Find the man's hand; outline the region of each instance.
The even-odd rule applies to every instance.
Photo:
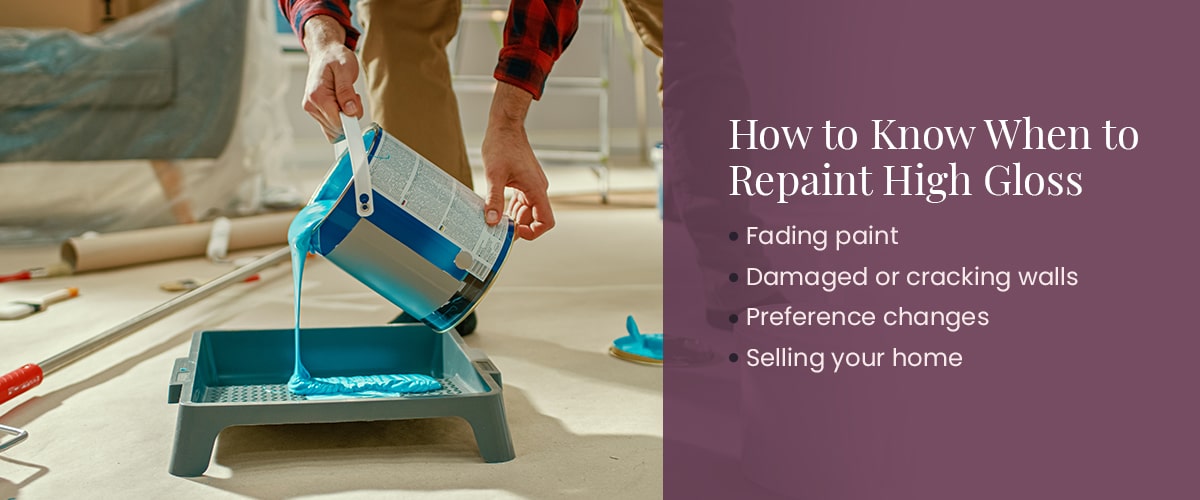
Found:
[[[488,186],[485,213],[487,223],[492,226],[500,221],[500,211],[504,209],[504,188],[511,187],[517,191],[506,212],[514,220],[517,237],[533,240],[553,228],[555,223],[547,192],[548,182],[541,167],[533,153],[524,129],[524,122],[532,97],[527,91],[503,82],[498,82],[492,104],[482,149],[482,153]]]
[[[303,109],[319,123],[328,140],[332,142],[342,134],[339,112],[358,118],[362,118],[362,101],[353,86],[359,72],[359,65],[354,52],[345,46],[345,29],[331,17],[321,15],[309,19],[304,26],[305,47],[309,57],[309,67],[304,95]]]

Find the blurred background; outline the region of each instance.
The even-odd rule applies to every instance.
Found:
[[[0,244],[49,243],[90,231],[107,232],[252,214],[298,206],[307,199],[333,161],[332,148],[300,106],[308,60],[274,0],[64,0],[53,2],[0,1],[0,82],[7,91],[0,99]],[[658,182],[651,163],[652,149],[661,139],[662,115],[657,100],[656,58],[633,35],[619,0],[586,1],[578,33],[552,73],[544,97],[532,107],[526,126],[550,180],[552,196],[594,196],[596,203],[607,203],[610,193],[654,190]],[[478,180],[482,171],[477,154],[485,125],[507,3],[496,0],[468,0],[450,50],[464,131]]]

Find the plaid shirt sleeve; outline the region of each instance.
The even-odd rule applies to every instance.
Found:
[[[540,99],[549,73],[554,64],[566,49],[578,29],[578,13],[582,0],[512,0],[504,31],[504,45],[500,51],[498,64],[494,72],[494,78],[521,88],[531,93],[534,99]]]
[[[289,21],[293,30],[303,43],[303,26],[308,19],[318,15],[326,15],[331,17],[344,27],[346,31],[346,46],[353,50],[359,37],[359,32],[351,25],[351,14],[348,0],[277,0],[281,11]]]

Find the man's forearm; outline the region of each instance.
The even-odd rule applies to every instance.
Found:
[[[497,82],[489,114],[488,127],[523,127],[533,96],[527,91],[506,82]]]
[[[497,85],[492,102],[482,148],[483,162],[488,182],[488,195],[485,201],[485,220],[490,226],[499,222],[501,212],[505,210],[505,187],[513,188],[515,193],[507,211],[514,223],[517,236],[531,241],[555,226],[554,217],[547,193],[548,181],[529,143],[524,124],[533,96],[529,91],[517,86],[501,81]]]
[[[308,21],[317,16],[325,16],[331,18],[342,26],[343,32],[340,36],[347,47],[351,49],[355,48],[359,33],[353,26],[351,22],[351,14],[348,0],[278,0],[280,11],[288,21],[292,29],[305,45],[307,51],[307,30],[309,25]]]
[[[332,46],[344,46],[346,37],[345,29],[332,17],[324,15],[320,15],[310,18],[304,25],[304,44],[306,51],[313,52],[322,50]]]

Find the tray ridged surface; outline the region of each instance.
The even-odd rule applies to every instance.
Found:
[[[212,386],[206,388],[203,403],[223,404],[238,403],[290,402],[299,402],[307,400],[304,396],[296,395],[290,392],[285,384],[267,384],[263,385],[246,385]],[[441,396],[452,396],[461,395],[465,392],[452,379],[441,378],[437,380],[443,385],[441,390],[417,394],[396,395],[392,397],[399,399],[410,399]]]

